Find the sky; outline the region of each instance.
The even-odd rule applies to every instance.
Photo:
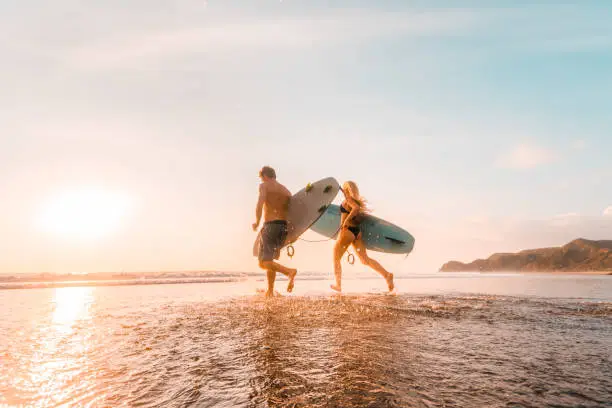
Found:
[[[260,167],[273,165],[281,182],[294,192],[323,177],[355,181],[377,215],[410,231],[417,240],[409,257],[370,253],[392,271],[402,274],[434,272],[447,260],[469,261],[492,253],[563,244],[575,238],[612,239],[612,191],[610,187],[612,139],[612,5],[607,1],[407,1],[232,0],[24,1],[0,3],[0,192],[0,273],[195,270],[257,271],[257,263],[251,252]],[[332,242],[298,242],[293,260],[283,255],[279,261],[302,270],[332,271]],[[324,238],[309,230],[302,238],[314,240]],[[347,270],[364,271],[364,266],[356,265]]]

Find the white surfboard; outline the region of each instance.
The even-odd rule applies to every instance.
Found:
[[[309,184],[291,197],[289,204],[287,220],[288,224],[288,232],[286,240],[282,247],[288,246],[294,242],[320,218],[335,198],[340,190],[340,186],[336,179],[331,176]],[[261,234],[261,229],[254,243],[253,248],[253,256],[257,257],[259,253]]]

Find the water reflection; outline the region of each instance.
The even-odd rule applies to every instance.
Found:
[[[332,333],[331,341],[335,364],[331,382],[335,385],[328,393],[328,403],[333,406],[357,407],[366,406],[397,406],[398,388],[404,388],[401,394],[405,396],[409,386],[401,380],[409,371],[405,356],[413,354],[409,340],[412,335],[406,332],[401,335],[404,346],[401,350],[397,350],[399,324],[404,317],[395,312],[397,299],[390,297],[380,297],[374,296],[370,298],[347,297],[340,301],[345,317]]]
[[[250,406],[303,404],[315,406],[329,404],[333,406],[394,406],[398,390],[390,386],[396,378],[411,379],[410,364],[404,360],[415,352],[409,348],[396,350],[399,315],[393,311],[395,299],[382,300],[380,305],[376,306],[363,299],[347,297],[337,300],[301,302],[288,300],[272,302],[259,310],[257,318],[257,335],[253,336],[249,355],[254,358],[250,361],[255,374],[250,381]],[[398,385],[405,391],[410,389],[410,379]],[[403,333],[403,341],[413,336],[409,333]]]
[[[90,306],[94,300],[92,295],[94,288],[90,287],[67,287],[65,288],[57,288],[54,293],[53,300],[55,307],[53,314],[52,323],[57,331],[65,335],[70,334],[73,330],[74,323],[80,320],[84,320],[90,318],[89,312]]]
[[[309,407],[404,406],[418,407],[469,406],[604,406],[612,386],[609,353],[612,348],[611,303],[485,296],[390,296],[354,294],[340,296],[289,296],[269,302],[252,295],[224,301],[201,301],[228,289],[213,285],[160,285],[152,287],[86,288],[0,292],[0,300],[9,319],[0,319],[0,406],[253,406],[305,406]],[[189,299],[183,304],[172,305],[170,299]],[[7,332],[8,344],[2,344],[2,332]]]
[[[54,307],[48,324],[40,324],[37,336],[33,344],[34,348],[30,361],[25,363],[29,366],[28,375],[24,380],[22,386],[27,393],[34,396],[37,403],[43,406],[70,402],[70,396],[75,394],[78,389],[86,389],[89,385],[84,371],[87,367],[88,342],[91,332],[84,323],[91,318],[89,311],[93,300],[93,292],[96,288],[88,287],[55,288],[51,302]]]
[[[291,327],[291,313],[289,304],[285,304],[285,310],[279,311],[280,304],[275,302],[266,304],[260,312],[259,323],[261,329],[252,338],[253,342],[251,346],[254,358],[252,362],[255,374],[249,381],[251,389],[249,406],[274,405],[286,400],[294,394],[292,391],[299,390],[303,394],[303,386],[298,376],[291,372],[288,368],[296,369],[295,365],[290,361],[292,354],[289,350],[297,351],[299,341],[296,337],[295,327]]]

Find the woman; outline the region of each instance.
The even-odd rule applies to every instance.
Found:
[[[336,282],[335,285],[330,285],[333,290],[341,292],[341,261],[342,257],[349,245],[353,245],[361,262],[370,267],[383,276],[387,283],[389,291],[394,290],[393,274],[387,271],[375,260],[369,257],[366,250],[359,224],[363,214],[368,211],[356,185],[353,181],[346,181],[341,190],[344,194],[345,198],[340,207],[341,215],[340,228],[334,249],[334,270]]]

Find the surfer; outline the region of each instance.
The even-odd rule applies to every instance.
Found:
[[[352,181],[346,181],[341,190],[344,194],[345,198],[340,207],[341,217],[340,224],[340,228],[334,249],[334,271],[336,282],[335,284],[330,285],[333,290],[341,292],[341,273],[342,275],[341,261],[342,257],[349,245],[353,245],[361,262],[365,265],[370,267],[383,276],[387,283],[390,292],[394,289],[393,274],[384,269],[379,262],[369,257],[366,250],[365,244],[362,239],[362,235],[359,224],[361,216],[368,211],[364,200],[360,195],[357,185]]]
[[[287,214],[291,193],[287,188],[276,180],[276,171],[271,167],[265,166],[259,171],[259,176],[262,182],[259,187],[259,198],[256,207],[256,222],[251,226],[255,232],[259,225],[263,210],[264,216],[264,223],[262,227],[259,254],[259,266],[267,271],[268,288],[265,296],[272,296],[274,291],[274,283],[277,271],[289,277],[287,291],[292,292],[294,285],[294,279],[297,273],[296,269],[288,268],[274,261],[278,259],[288,232],[287,225]]]

